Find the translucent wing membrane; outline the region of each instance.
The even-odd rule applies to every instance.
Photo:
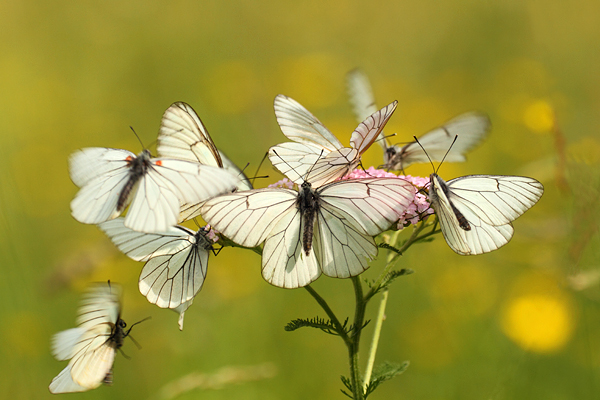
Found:
[[[444,160],[448,162],[462,162],[466,160],[465,154],[477,146],[487,135],[491,126],[489,119],[485,114],[474,112],[467,112],[430,131],[419,137],[419,141],[426,151],[432,161],[442,161],[458,134],[458,138]],[[383,168],[394,170],[402,170],[414,163],[428,163],[429,160],[419,144],[413,141],[404,146],[390,144],[381,131],[377,140],[384,150],[384,161]],[[360,122],[377,109],[370,83],[366,75],[358,69],[347,74],[347,84],[349,99],[357,118]]]
[[[359,69],[355,69],[348,73],[346,79],[347,89],[350,102],[357,120],[362,121],[378,110],[370,82],[365,73]]]
[[[287,97],[280,95],[275,99],[275,109],[277,120],[284,134],[296,143],[285,143],[274,146],[269,150],[269,157],[274,166],[295,183],[301,183],[306,180],[317,186],[331,182],[345,175],[359,164],[361,156],[377,137],[396,108],[396,101],[367,117],[353,132],[351,138],[351,148],[343,147],[339,141],[314,116],[298,103]]]
[[[263,249],[262,266],[262,275],[265,280],[275,286],[286,288],[292,288],[303,287],[317,279],[321,273],[314,251],[307,254],[303,251],[302,234],[306,228],[301,214],[295,206],[282,216],[269,233]]]
[[[359,180],[338,181],[312,190],[309,184],[303,184],[301,192],[287,189],[262,189],[224,195],[207,201],[202,208],[203,218],[224,235],[242,246],[253,247],[264,242],[262,261],[263,277],[270,283],[280,287],[291,288],[302,287],[317,279],[322,272],[330,276],[344,278],[359,274],[368,267],[367,262],[377,254],[377,248],[372,237],[389,228],[406,209],[417,191],[409,182],[393,178],[374,178]],[[313,208],[303,205],[308,198],[317,203]]]
[[[476,175],[457,178],[446,183],[437,174],[431,174],[431,180],[430,195],[431,203],[439,219],[441,228],[447,243],[456,252],[463,255],[473,255],[485,253],[498,249],[510,241],[513,234],[512,222],[536,203],[543,194],[543,186],[537,181],[531,178],[515,176],[498,176]]]
[[[313,146],[326,151],[324,152],[330,152],[343,147],[341,143],[319,120],[300,104],[294,100],[286,96],[279,94],[275,99],[274,104],[275,114],[279,125],[282,131],[287,138],[295,142]]]
[[[202,164],[218,167],[224,167],[219,153],[203,123],[191,106],[183,102],[176,102],[169,107],[165,112],[162,119],[158,139],[157,152],[162,157],[198,162]]]
[[[101,385],[106,377],[111,371],[116,350],[121,346],[123,333],[119,318],[120,312],[120,287],[116,285],[99,284],[91,287],[86,293],[82,302],[77,320],[79,327],[58,333],[52,339],[52,351],[56,358],[60,360],[71,359],[68,365],[51,383],[49,388],[52,393],[79,392],[95,388]]]
[[[368,77],[360,69],[355,69],[347,74],[347,89],[350,102],[357,120],[362,121],[378,110],[370,83]],[[389,143],[382,129],[376,140],[385,152],[389,145]]]
[[[177,223],[181,203],[197,203],[225,192],[233,190],[239,182],[238,178],[222,168],[218,168],[187,161],[167,159],[151,159],[149,151],[144,151],[136,157],[130,152],[114,149],[90,148],[76,152],[71,158],[70,169],[74,182],[79,183],[83,182],[83,186],[71,203],[72,216],[82,223],[97,224],[117,217],[132,201],[124,224],[135,230],[151,233],[163,231]],[[82,173],[79,169],[86,162],[95,167],[88,169],[96,172]]]
[[[293,211],[297,197],[297,192],[289,189],[256,189],[250,191],[227,194],[207,201],[202,208],[201,213],[204,219],[212,226],[224,235],[239,245],[247,247],[254,247],[265,241],[270,234],[272,228],[284,215]]]
[[[162,308],[170,308],[175,309],[182,304],[192,300],[202,287],[207,271],[209,252],[212,248],[212,242],[206,236],[206,231],[202,228],[197,232],[178,226],[172,227],[163,232],[152,234],[138,232],[125,227],[123,219],[119,218],[98,225],[124,254],[137,261],[146,262],[139,279],[139,290],[152,303]]]
[[[385,168],[396,170],[401,170],[414,163],[429,163],[428,154],[432,161],[461,162],[466,160],[465,154],[480,144],[487,135],[491,127],[490,119],[484,114],[475,112],[469,112],[460,115],[441,126],[419,137],[419,143],[412,142],[402,147],[396,145],[389,147],[386,153]],[[423,152],[423,147],[428,153]]]

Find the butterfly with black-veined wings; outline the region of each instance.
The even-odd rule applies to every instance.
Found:
[[[543,185],[533,178],[513,176],[477,175],[459,177],[446,182],[435,173],[430,176],[429,198],[432,206],[437,216],[446,242],[456,253],[463,255],[475,255],[490,252],[504,246],[512,238],[514,230],[511,222],[517,218],[534,205],[541,197],[543,193]]]
[[[152,158],[149,151],[145,150],[137,156],[126,150],[106,148],[84,148],[72,154],[69,160],[69,167],[71,178],[76,185],[81,188],[71,203],[72,216],[82,223],[95,224],[117,218],[131,202],[124,224],[134,230],[150,233],[164,231],[177,223],[181,202],[193,203],[202,201],[235,188],[238,178],[222,168],[217,168],[188,161],[163,158]]]
[[[275,97],[274,106],[277,121],[284,135],[293,142],[283,143],[269,148],[269,159],[275,167],[292,181],[299,184],[307,180],[317,187],[343,177],[357,166],[363,153],[371,146],[393,113],[397,105],[396,101],[366,117],[353,132],[350,141],[351,147],[347,148],[313,115],[305,108],[293,99],[281,94]]]
[[[419,140],[422,146],[426,148],[430,158],[434,161],[441,161],[443,157],[448,162],[462,162],[466,160],[465,153],[476,147],[487,135],[491,127],[491,123],[487,115],[477,112],[468,112],[455,117],[444,124],[422,135]],[[377,141],[384,149],[384,163],[381,167],[390,170],[402,170],[414,163],[427,163],[429,159],[420,146],[414,141],[403,146],[392,145],[381,130]],[[347,74],[347,84],[349,96],[356,118],[360,121],[376,109],[375,101],[368,78],[361,70],[356,69]],[[457,134],[458,138],[449,152],[448,152]]]
[[[180,330],[183,326],[183,313],[196,295],[202,288],[207,272],[209,253],[213,248],[213,241],[207,237],[208,231],[201,227],[196,233],[182,226],[174,226],[163,232],[150,234],[134,231],[125,226],[122,217],[98,225],[120,250],[135,261],[146,262],[140,275],[139,282],[139,290],[150,302],[162,308],[177,309],[181,316],[180,321]],[[190,302],[183,310],[178,309],[182,304]]]
[[[207,129],[195,111],[189,104],[182,102],[175,102],[163,113],[158,139],[157,152],[160,156],[170,158],[197,162],[202,164],[226,169],[239,178],[236,189],[240,191],[253,189],[252,185],[246,176],[224,153],[217,149]],[[182,204],[179,220],[181,222],[191,219],[198,215],[201,204],[195,203]]]
[[[52,353],[58,361],[70,360],[68,366],[61,371],[52,381],[49,387],[51,393],[81,392],[96,388],[103,383],[112,384],[112,368],[116,351],[122,346],[124,338],[128,336],[131,330],[125,330],[126,324],[121,317],[120,297],[121,291],[120,285],[103,283],[92,285],[87,291],[79,308],[77,322],[78,327],[60,332],[53,336],[51,345]]]
[[[415,196],[416,190],[412,184],[404,180],[395,178],[371,178],[367,179],[338,181],[315,188],[306,180],[301,186],[300,191],[282,188],[269,188],[222,195],[206,202],[201,211],[203,218],[225,236],[241,246],[254,247],[264,242],[262,257],[262,274],[265,280],[278,287],[293,288],[306,286],[319,277],[321,273],[332,277],[345,278],[358,275],[368,268],[367,260],[371,260],[377,255],[377,246],[373,237],[387,229],[398,220]]]

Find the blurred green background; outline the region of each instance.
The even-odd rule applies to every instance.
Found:
[[[177,330],[177,315],[149,304],[136,287],[141,266],[118,253],[96,227],[79,224],[70,217],[69,202],[77,191],[67,173],[67,156],[79,147],[100,146],[142,150],[128,126],[132,126],[148,147],[153,148],[162,113],[174,101],[188,101],[199,113],[217,145],[241,166],[253,172],[269,146],[284,141],[273,114],[272,99],[280,92],[301,102],[346,143],[356,124],[345,94],[344,80],[346,72],[360,66],[370,77],[380,106],[397,99],[400,105],[385,130],[404,142],[462,112],[475,109],[489,113],[494,127],[489,139],[462,164],[444,164],[439,174],[446,179],[471,173],[529,175],[543,182],[547,190],[539,203],[515,223],[515,236],[509,245],[491,254],[465,258],[454,254],[440,237],[407,253],[400,265],[417,271],[392,286],[377,361],[411,361],[408,372],[381,386],[372,399],[596,399],[600,394],[600,208],[600,73],[600,5],[594,0],[567,2],[534,0],[490,2],[474,1],[214,1],[24,1],[0,2],[0,154],[4,162],[0,175],[0,295],[1,303],[0,398],[49,399],[48,384],[67,363],[55,361],[49,353],[50,335],[73,326],[80,296],[88,282],[110,280],[124,284],[124,319],[130,323],[153,316],[132,331],[142,350],[127,341],[123,349],[130,359],[117,355],[113,387],[104,387],[72,397],[128,399],[272,399],[341,399],[339,375],[348,373],[346,351],[340,340],[311,329],[286,334],[282,328],[291,318],[325,316],[304,290],[280,290],[261,280],[259,256],[239,249],[226,249],[211,259],[205,287],[187,313],[184,332]],[[323,277],[314,286],[340,314],[352,312],[352,283]],[[381,150],[375,145],[364,158],[365,166],[381,164]],[[412,175],[429,175],[430,165],[409,168]],[[264,185],[280,178],[267,164],[261,172],[270,175]],[[383,265],[377,261],[366,275],[374,277]],[[377,298],[367,311],[374,316]],[[372,332],[366,330],[363,351]]]

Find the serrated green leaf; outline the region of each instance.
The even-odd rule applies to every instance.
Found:
[[[375,367],[370,381],[366,389],[365,395],[365,399],[382,383],[389,380],[402,373],[407,369],[409,365],[409,360],[402,363],[385,362]]]
[[[397,248],[387,243],[383,242],[378,244],[378,247],[386,249],[394,252],[400,255],[403,253]]]
[[[303,327],[310,327],[320,329],[325,332],[334,335],[340,335],[335,325],[329,320],[327,320],[317,317],[310,319],[296,319],[289,322],[284,328],[287,331],[291,332]]]

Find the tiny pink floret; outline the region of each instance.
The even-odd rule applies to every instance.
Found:
[[[287,178],[283,178],[283,179],[277,182],[267,186],[269,187],[267,188],[284,188],[293,189],[294,183]]]
[[[214,229],[209,225],[207,224],[203,229],[207,232],[206,237],[207,237],[212,241],[215,243],[219,240],[218,234],[219,232]]]

